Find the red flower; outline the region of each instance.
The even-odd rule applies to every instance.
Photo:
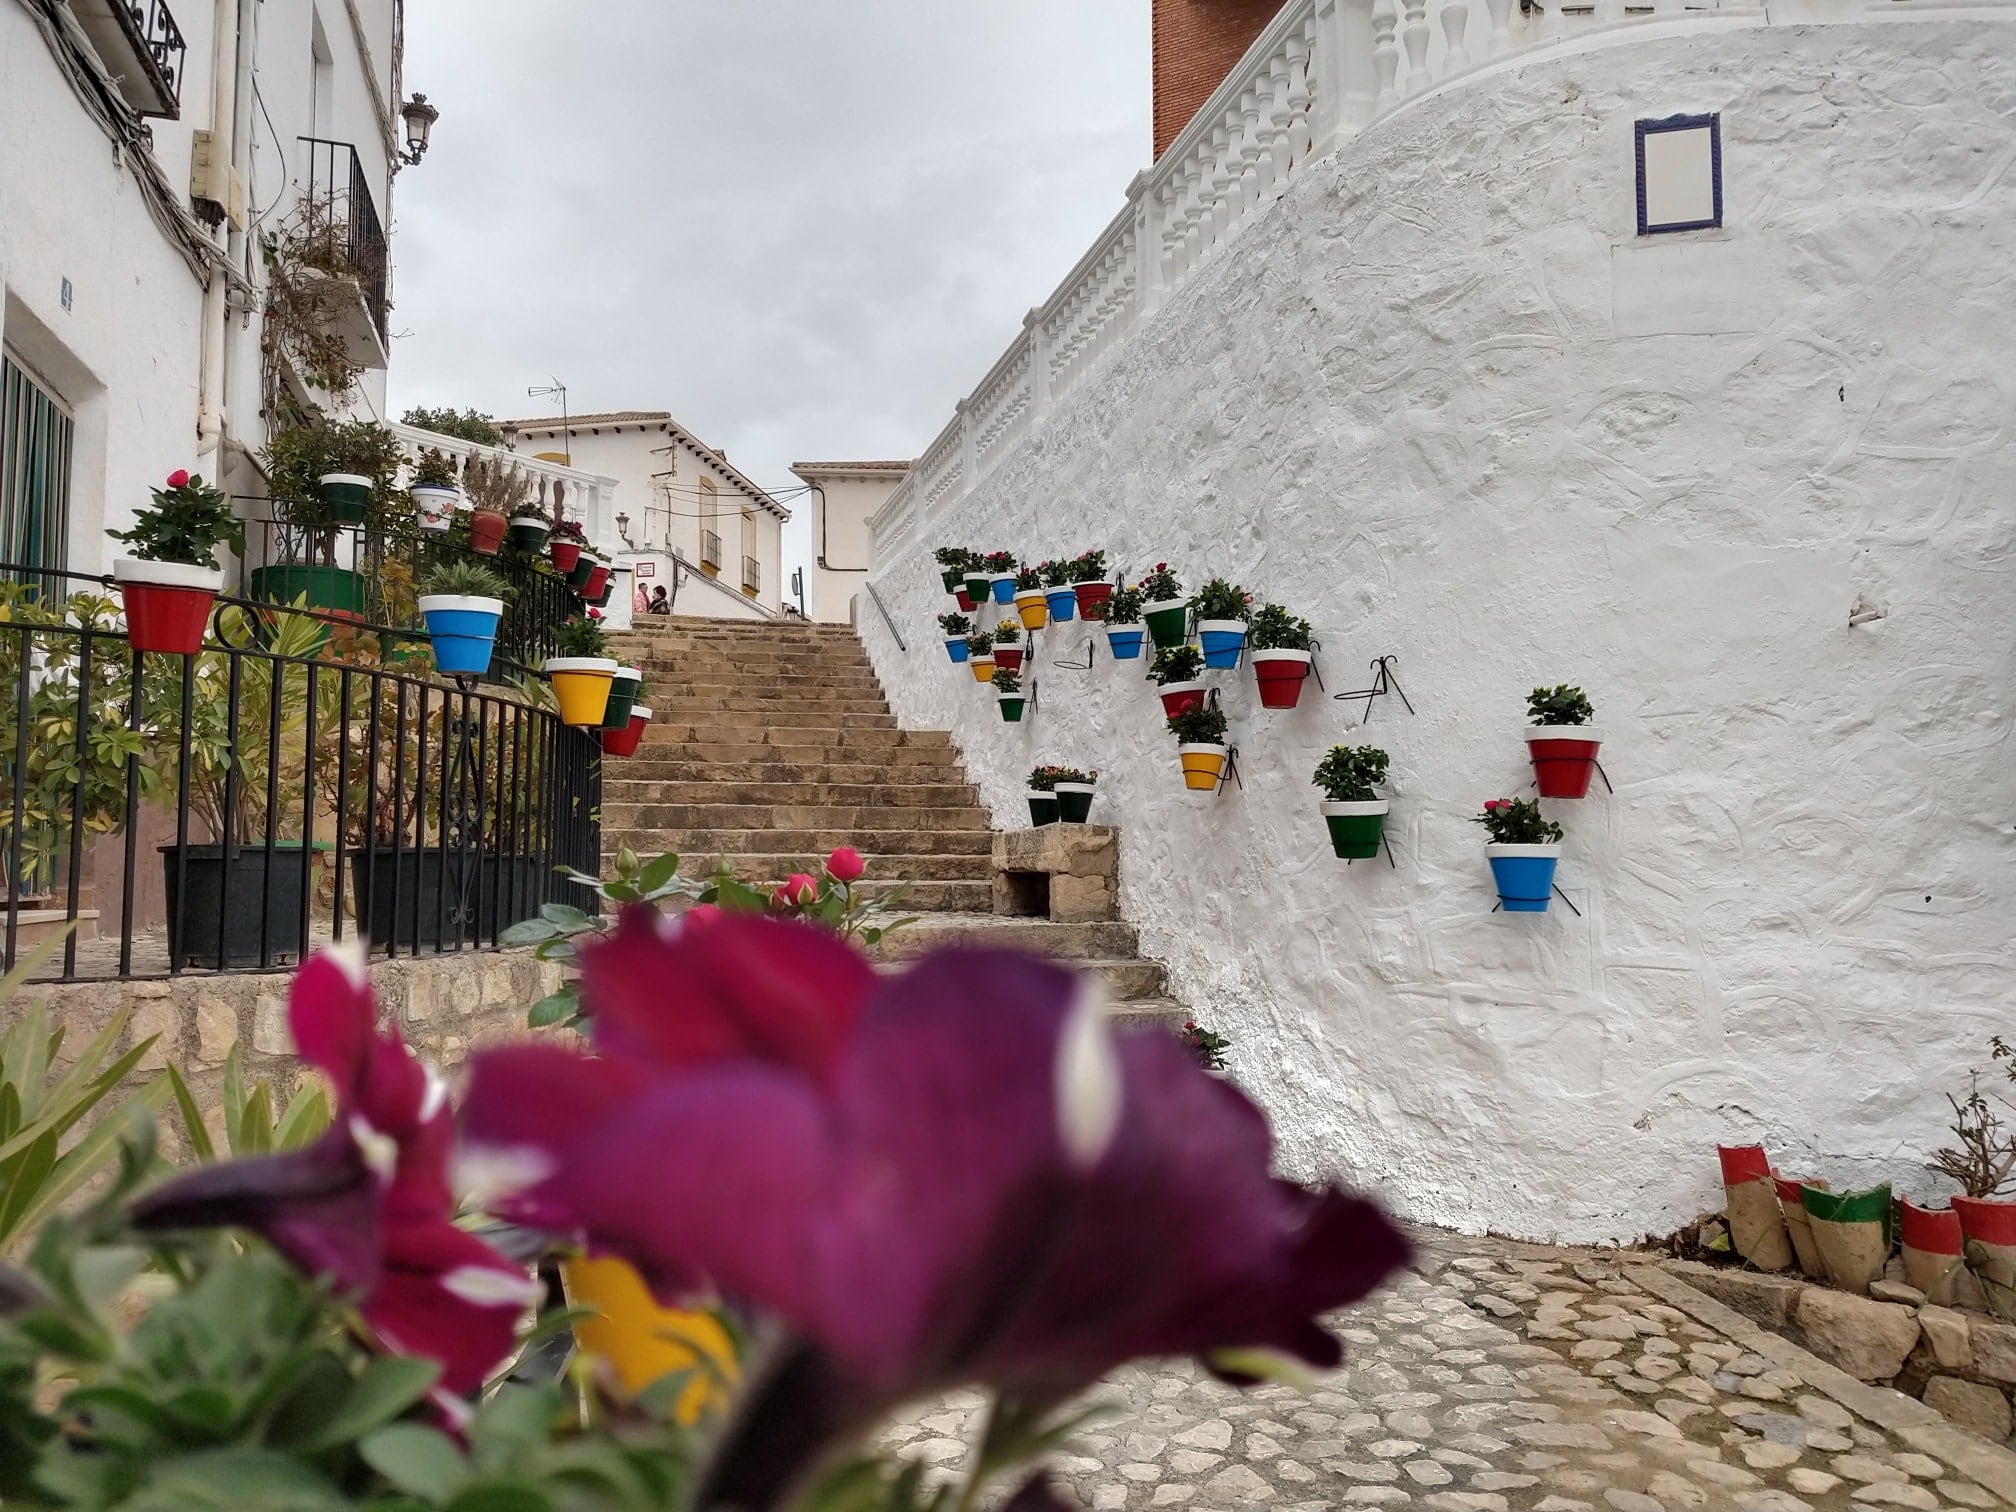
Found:
[[[688,926],[704,926],[720,919],[723,915],[722,910],[716,904],[696,904],[687,910],[683,917]]]
[[[849,885],[865,873],[865,862],[857,850],[851,847],[843,846],[833,850],[826,860],[826,871],[838,882]]]
[[[1510,800],[1498,799],[1496,800],[1487,800],[1483,806],[1486,812],[1493,812],[1510,806]]]
[[[818,884],[816,879],[805,873],[792,873],[772,895],[772,902],[784,905],[800,905],[812,902],[817,897]]]
[[[191,475],[187,470],[178,469],[170,473],[165,481],[168,489],[179,489],[187,486],[191,480]]]

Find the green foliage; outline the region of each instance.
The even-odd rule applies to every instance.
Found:
[[[585,548],[588,544],[588,537],[584,527],[577,521],[562,518],[552,523],[549,541],[572,542]]]
[[[1043,583],[1042,572],[1038,566],[1024,565],[1017,568],[1014,584],[1015,589],[1019,592],[1041,589]]]
[[[154,507],[137,510],[131,530],[107,532],[110,538],[128,543],[139,560],[207,567],[215,567],[214,552],[219,544],[230,544],[235,555],[244,555],[244,525],[233,514],[230,498],[197,475],[185,475],[186,482],[153,490]]]
[[[1189,602],[1199,619],[1232,620],[1244,620],[1249,618],[1251,598],[1242,588],[1223,579],[1214,577],[1206,583]]]
[[[976,566],[979,560],[977,554],[968,548],[958,547],[943,547],[935,549],[934,558],[942,569],[963,571],[970,567]]]
[[[993,633],[984,631],[970,634],[966,637],[966,644],[972,656],[987,656],[991,654],[994,642]]]
[[[1170,570],[1166,563],[1158,563],[1156,567],[1144,577],[1137,587],[1146,602],[1155,602],[1173,600],[1181,597],[1181,584],[1176,574]]]
[[[1228,721],[1223,711],[1213,708],[1199,708],[1168,716],[1165,727],[1184,744],[1223,744]]]
[[[1157,652],[1150,666],[1149,675],[1152,680],[1161,685],[1194,681],[1202,677],[1206,668],[1201,650],[1188,644],[1163,649]]]
[[[997,668],[992,675],[992,685],[998,694],[1018,695],[1022,692],[1019,674],[1006,668]]]
[[[1544,818],[1537,799],[1498,799],[1487,802],[1483,812],[1471,820],[1485,826],[1493,843],[1508,844],[1538,844],[1557,843],[1563,839],[1563,831],[1559,825]]]
[[[439,408],[416,407],[408,409],[402,416],[402,424],[485,446],[500,447],[505,443],[503,433],[491,416],[467,407],[458,411],[451,406]]]
[[[327,1128],[333,1115],[326,1092],[318,1082],[305,1081],[276,1119],[274,1094],[266,1077],[249,1089],[245,1086],[239,1045],[234,1044],[225,1061],[222,1083],[222,1122],[226,1148],[220,1153],[180,1068],[170,1061],[165,1074],[185,1138],[197,1162],[207,1164],[225,1157],[242,1158],[297,1149],[315,1141]]]
[[[1389,762],[1388,753],[1370,746],[1355,747],[1335,745],[1314,770],[1313,782],[1323,789],[1327,800],[1333,802],[1367,802],[1377,800],[1375,788],[1386,781]]]
[[[429,595],[477,596],[509,601],[512,596],[511,585],[503,575],[479,561],[465,558],[444,563],[431,570],[422,584],[422,592]]]
[[[994,644],[998,646],[1014,646],[1022,640],[1022,627],[1017,619],[1005,618],[999,621],[993,632]]]
[[[1070,562],[1071,581],[1076,583],[1103,581],[1107,574],[1107,556],[1103,550],[1085,552]]]
[[[1116,590],[1105,605],[1104,619],[1109,624],[1136,624],[1140,622],[1145,600],[1141,589],[1132,587],[1124,587]]]
[[[995,574],[1015,572],[1017,568],[1017,559],[1013,553],[1002,551],[985,553],[981,560],[981,564],[990,575]]]
[[[462,476],[464,494],[473,509],[488,510],[511,517],[537,511],[531,509],[534,487],[531,477],[517,464],[501,457],[478,453],[465,459]]]
[[[332,560],[334,516],[320,494],[319,479],[328,474],[348,474],[371,479],[372,488],[366,523],[381,523],[411,502],[396,480],[405,464],[404,446],[389,428],[368,419],[338,422],[318,417],[277,430],[268,442],[263,454],[273,498],[284,502],[288,522],[319,532],[315,543],[323,560]]]
[[[1033,768],[1027,785],[1033,790],[1051,792],[1060,783],[1090,784],[1096,782],[1096,772],[1088,773],[1072,768],[1055,765],[1045,765]]]
[[[1309,650],[1312,638],[1312,630],[1309,621],[1292,615],[1284,606],[1268,603],[1253,615],[1249,633],[1249,643],[1252,649],[1280,649]]]
[[[1206,1070],[1219,1071],[1226,1067],[1227,1053],[1232,1043],[1228,1038],[1201,1027],[1193,1021],[1186,1023],[1179,1037]]]
[[[459,488],[459,482],[454,462],[445,454],[434,448],[423,448],[413,465],[408,484],[408,488]]]
[[[1046,589],[1070,585],[1072,581],[1072,565],[1068,560],[1044,561],[1038,568],[1042,584]]]
[[[948,637],[963,637],[971,630],[971,621],[963,614],[956,612],[937,615],[937,621],[943,633]]]
[[[600,620],[586,615],[578,615],[569,619],[555,629],[555,642],[561,656],[585,658],[607,657],[606,636]]]
[[[1586,725],[1593,719],[1593,707],[1580,688],[1567,685],[1551,687],[1536,687],[1529,696],[1528,705],[1529,716],[1533,725]]]

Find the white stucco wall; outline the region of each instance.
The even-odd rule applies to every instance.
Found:
[[[1022,824],[1026,770],[1055,759],[1100,769],[1099,818],[1123,826],[1123,907],[1198,1018],[1234,1038],[1234,1074],[1272,1108],[1288,1168],[1340,1171],[1420,1220],[1548,1238],[1612,1241],[1670,1228],[1719,1201],[1712,1145],[1761,1136],[1784,1168],[1849,1185],[1889,1177],[1916,1195],[1948,1190],[1922,1163],[1943,1136],[1943,1097],[2007,1030],[2016,902],[2016,580],[2016,273],[2016,28],[1967,22],[1780,29],[1658,42],[1545,61],[1422,101],[1313,167],[968,496],[925,525],[876,576],[910,649],[867,612],[861,630],[905,724],[952,728],[1001,825]],[[1038,711],[1015,727],[945,658],[931,617],[947,606],[928,552],[948,541],[1037,557],[1104,547],[1132,573],[1167,559],[1191,587],[1220,572],[1314,620],[1331,691],[1366,686],[1368,659],[1391,652],[1418,716],[1382,699],[1369,725],[1311,688],[1295,713],[1259,711],[1248,673],[1220,675],[1246,786],[1202,803],[1184,794],[1151,687],[1102,653],[1092,673],[1046,670],[1085,630],[1044,637]],[[1522,701],[1536,683],[1578,682],[1594,699],[1615,795],[1548,805],[1568,831],[1560,881],[1583,915],[1497,916],[1474,814],[1484,799],[1527,791]],[[1632,204],[1632,120],[1710,109],[1723,114],[1728,230],[1638,242]],[[1331,743],[1366,739],[1392,753],[1396,870],[1330,855],[1309,773]],[[1888,617],[1847,628],[1860,598]]]
[[[901,472],[855,473],[814,468],[793,468],[811,487],[799,507],[811,512],[810,563],[807,569],[807,613],[810,620],[845,624],[853,615],[855,597],[861,593],[873,547],[868,521],[881,509],[902,479]]]

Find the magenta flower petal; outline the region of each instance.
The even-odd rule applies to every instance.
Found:
[[[592,1058],[550,1045],[521,1043],[484,1052],[475,1057],[460,1110],[467,1135],[457,1172],[463,1186],[493,1213],[526,1227],[565,1231],[577,1226],[571,1207],[541,1197],[547,1177],[571,1159],[581,1140],[627,1107],[651,1083],[644,1067],[634,1062]]]
[[[399,1353],[434,1359],[443,1366],[439,1387],[456,1394],[475,1391],[513,1348],[520,1319],[539,1296],[539,1288],[526,1271],[505,1260],[483,1242],[442,1219],[392,1230],[387,1242],[385,1279],[361,1309],[366,1321],[383,1344]]]

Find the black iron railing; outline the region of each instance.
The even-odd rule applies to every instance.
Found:
[[[556,900],[592,910],[594,897],[556,869],[598,870],[600,746],[537,702],[409,675],[376,661],[339,659],[350,632],[387,636],[393,628],[229,597],[218,600],[201,652],[186,656],[134,652],[119,622],[119,601],[102,579],[0,565],[20,580],[0,585],[0,728],[13,753],[0,764],[0,869],[5,886],[0,965],[8,969],[47,935],[70,934],[37,976],[62,981],[286,968],[321,941],[362,935],[380,955],[454,952],[495,945],[506,928]]]
[[[354,275],[381,342],[387,340],[389,246],[360,156],[351,143],[305,136],[298,139],[306,150],[306,189],[312,222],[325,225],[331,244],[329,249]]]
[[[113,0],[115,8],[123,4],[127,14],[141,27],[141,41],[158,69],[169,96],[179,110],[179,91],[186,54],[186,41],[164,0],[146,0],[144,15],[140,5]]]
[[[742,558],[742,586],[746,589],[760,592],[761,586],[760,564],[757,558],[745,554]]]

